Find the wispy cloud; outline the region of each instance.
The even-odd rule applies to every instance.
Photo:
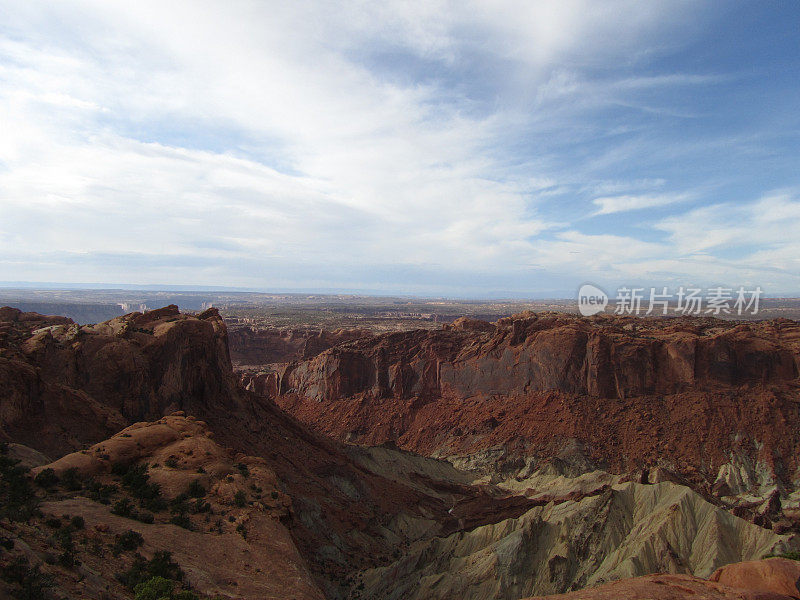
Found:
[[[668,193],[670,194],[630,195],[609,196],[596,198],[592,201],[598,208],[596,215],[605,215],[629,211],[660,207],[690,200],[693,196],[687,193]]]

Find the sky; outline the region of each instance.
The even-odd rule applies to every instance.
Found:
[[[367,2],[202,0],[158,2],[0,0],[0,281],[216,286],[270,291],[302,290],[466,297],[570,297],[586,281],[610,290],[623,285],[761,286],[767,294],[800,295],[800,6],[793,2],[596,0],[449,2],[436,0]]]

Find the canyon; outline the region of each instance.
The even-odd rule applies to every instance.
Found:
[[[796,552],[800,520],[798,384],[800,325],[787,319],[743,323],[710,319],[646,319],[603,316],[584,318],[558,313],[523,313],[491,322],[463,318],[436,328],[380,333],[360,329],[228,328],[216,308],[188,315],[173,305],[92,325],[5,308],[0,309],[0,431],[8,462],[19,460],[36,480],[52,476],[61,483],[36,488],[37,513],[24,520],[2,519],[2,535],[13,547],[0,553],[1,563],[23,558],[57,580],[60,597],[132,597],[133,591],[116,575],[138,563],[132,554],[111,552],[116,539],[131,530],[141,536],[140,560],[152,560],[166,550],[183,571],[179,583],[199,597],[252,598],[494,598],[508,600],[565,593],[574,598],[632,597],[687,598],[691,590],[706,597],[790,597],[794,561],[763,556]],[[86,534],[76,530],[78,565],[50,564],[50,523],[64,515],[81,517]],[[149,484],[157,486],[160,504],[141,497]],[[719,575],[735,567],[748,576]],[[189,504],[188,489],[204,491]],[[148,482],[132,488],[133,473]],[[105,488],[108,504],[96,499]]]

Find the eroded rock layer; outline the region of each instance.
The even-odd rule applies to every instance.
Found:
[[[368,444],[390,443],[429,455],[472,458],[473,466],[495,469],[500,465],[510,470],[567,453],[575,460],[621,473],[662,468],[710,493],[729,496],[751,493],[762,497],[778,486],[783,494],[795,488],[800,450],[800,324],[786,320],[740,323],[698,318],[644,319],[602,316],[589,319],[550,313],[517,315],[491,324],[463,319],[438,331],[414,331],[375,336],[337,345],[311,359],[289,364],[278,378],[278,403],[313,428],[344,440]]]

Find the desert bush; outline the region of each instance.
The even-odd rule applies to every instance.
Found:
[[[158,576],[156,576],[145,582],[137,584],[134,589],[135,595],[135,600],[161,600],[165,598],[171,599],[173,595],[174,582],[168,579]]]
[[[38,499],[27,475],[29,469],[19,466],[19,461],[8,456],[8,444],[0,446],[0,518],[7,518],[13,521],[25,521],[38,514]]]
[[[101,484],[92,478],[91,478],[85,482],[85,488],[88,492],[91,499],[96,502],[103,504],[109,504],[111,496],[118,492],[118,487],[112,484],[106,485]]]
[[[129,530],[124,533],[116,535],[113,550],[114,555],[117,556],[123,552],[137,550],[144,542],[143,538],[140,533],[133,530]]]
[[[48,590],[55,586],[52,576],[42,573],[38,565],[31,567],[25,557],[19,556],[14,559],[0,571],[0,576],[5,581],[13,586],[11,596],[19,600],[43,600],[47,598]]]
[[[791,560],[800,561],[800,552],[796,551],[789,551],[789,552],[774,554],[767,554],[762,558],[771,558],[776,557],[789,559]]]
[[[154,523],[154,514],[147,512],[138,512],[135,517],[135,519],[141,522],[146,524],[150,524]]]
[[[196,498],[201,498],[206,495],[206,491],[205,487],[201,484],[199,480],[195,479],[189,485],[186,493],[189,497]]]
[[[113,506],[111,510],[112,514],[113,514],[127,518],[131,518],[134,512],[134,508],[132,503],[130,499],[125,497],[117,501]]]
[[[188,530],[193,530],[194,528],[192,523],[189,517],[184,513],[180,513],[182,514],[177,514],[172,517],[169,522],[173,524]]]
[[[47,468],[37,474],[34,480],[35,484],[45,489],[50,489],[56,486],[60,480],[52,468]]]
[[[145,560],[142,556],[137,555],[132,566],[126,571],[116,575],[117,580],[133,591],[137,585],[145,582],[154,577],[160,577],[177,581],[182,581],[184,577],[182,570],[172,559],[170,551],[157,551],[149,561]]]
[[[63,472],[61,478],[61,484],[67,491],[77,491],[82,489],[82,485],[78,469],[76,467],[72,467]]]
[[[179,514],[189,512],[190,506],[188,500],[189,496],[185,493],[181,493],[170,501],[170,508],[171,512]]]

